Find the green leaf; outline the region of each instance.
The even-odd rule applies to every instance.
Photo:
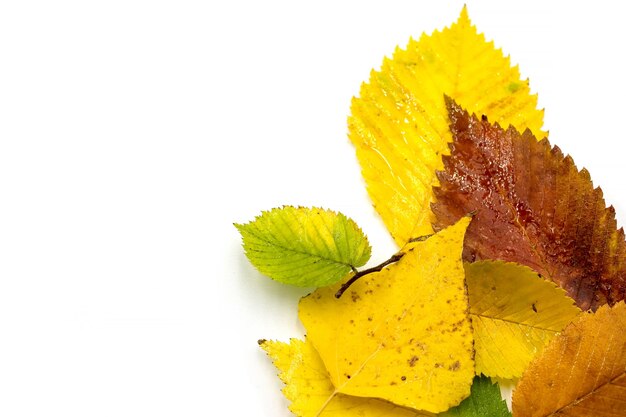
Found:
[[[371,255],[371,248],[366,237],[356,223],[342,214],[319,208],[310,208],[286,206],[264,212],[253,221],[246,224],[234,224],[242,235],[244,249],[249,260],[260,272],[279,282],[304,287],[318,287],[330,285],[345,277],[350,271],[365,264]]]
[[[470,396],[461,402],[459,406],[452,408],[446,412],[439,414],[440,417],[511,417],[511,413],[508,409],[506,403],[502,398],[498,383],[494,384],[488,377],[481,375],[474,378]]]

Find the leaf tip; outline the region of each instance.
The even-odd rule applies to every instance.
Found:
[[[468,129],[466,128],[469,123],[468,119],[470,118],[469,113],[462,107],[451,97],[447,95],[444,95],[444,98],[452,132]]]
[[[466,21],[469,23],[470,21],[467,6],[467,4],[465,3],[462,8],[461,13],[460,11],[459,21]]]

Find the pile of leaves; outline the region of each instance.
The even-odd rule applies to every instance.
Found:
[[[626,416],[626,244],[623,229],[617,229],[614,209],[605,205],[601,189],[593,187],[588,171],[578,170],[572,159],[550,144],[542,127],[543,112],[536,109],[537,99],[514,66],[475,30],[464,9],[456,23],[397,50],[371,77],[352,102],[349,131],[371,199],[400,249],[384,263],[363,270],[372,252],[366,236],[354,222],[342,214],[320,208],[284,207],[264,212],[250,223],[238,225],[247,257],[263,273],[282,283],[318,288],[299,302],[299,316],[307,332],[305,340],[258,341],[279,370],[292,413],[300,417],[449,416],[511,416],[496,381],[513,380],[512,416]]]

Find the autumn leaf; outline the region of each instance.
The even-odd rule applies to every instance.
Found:
[[[317,287],[331,284],[343,278],[351,271],[367,262],[371,253],[371,248],[366,237],[356,223],[342,214],[323,209],[285,206],[264,212],[253,221],[247,224],[235,224],[242,236],[244,249],[249,260],[260,272],[280,282],[304,287],[313,286]]]
[[[615,417],[626,416],[626,305],[622,301],[612,307],[602,306],[594,314],[588,313],[583,315],[568,327],[546,347],[543,353],[534,360],[524,374],[513,394],[513,412],[516,417],[573,416]]]
[[[496,261],[482,261],[465,264],[466,277],[474,339],[476,373],[507,379],[519,378],[534,356],[555,336],[579,314],[580,310],[573,305],[573,300],[565,295],[565,291],[550,282],[544,280],[527,267],[515,264]]]
[[[433,415],[410,410],[378,399],[355,397],[337,393],[329,378],[328,373],[318,354],[308,340],[291,339],[289,344],[280,342],[263,340],[259,341],[260,346],[266,351],[280,372],[279,377],[286,384],[283,392],[286,398],[291,401],[289,409],[298,417],[378,417],[382,416],[397,417],[427,417]]]
[[[432,412],[445,411],[469,395],[471,382],[474,375],[472,339],[461,257],[463,237],[470,219],[464,218],[454,225],[423,241],[412,242],[403,249],[404,254],[398,262],[379,272],[367,275],[356,281],[340,299],[334,298],[339,285],[319,289],[301,300],[299,314],[310,340],[321,357],[337,392],[356,396],[381,398],[399,405]]]
[[[446,412],[439,414],[440,417],[511,417],[511,414],[507,407],[506,402],[502,400],[501,393],[499,386],[495,384],[486,376],[481,375],[475,377],[471,389],[471,395],[467,398],[458,406],[451,409]]]
[[[259,343],[279,370],[279,376],[285,385],[283,392],[285,396],[291,403],[289,408],[297,417],[379,417],[383,416],[396,417],[434,417],[435,414],[404,408],[380,399],[349,396],[337,393],[329,378],[329,374],[317,352],[308,340],[291,339],[289,343],[274,341],[260,340]],[[460,405],[438,415],[442,417],[511,417],[506,405],[502,399],[498,385],[491,382],[488,377],[478,376],[473,379],[470,396],[462,401]]]
[[[448,105],[454,142],[451,146],[451,155],[444,157],[444,170],[438,173],[440,187],[433,188],[437,201],[432,207],[437,218],[435,229],[452,224],[467,212],[476,211],[475,218],[468,230],[464,250],[464,259],[471,261],[483,259],[499,259],[526,265],[564,288],[582,310],[594,309],[605,303],[613,304],[626,298],[626,246],[623,229],[616,230],[615,210],[611,207],[606,208],[601,189],[593,187],[589,174],[585,169],[578,171],[571,157],[565,157],[558,147],[551,147],[547,139],[538,142],[529,130],[521,134],[514,128],[503,129],[498,124],[492,125],[483,117],[471,116],[452,100],[448,100]]]
[[[411,40],[405,49],[397,49],[391,59],[385,58],[379,71],[372,71],[369,82],[361,86],[360,96],[353,99],[349,121],[349,136],[355,147],[371,199],[396,242],[402,247],[411,237],[432,233],[430,205],[432,198],[432,187],[436,182],[435,171],[442,168],[441,155],[449,153],[448,144],[452,139],[449,129],[444,94],[453,98],[470,111],[483,114],[505,126],[512,124],[521,129],[529,128],[542,136],[543,112],[536,109],[538,97],[530,94],[528,80],[521,80],[518,67],[511,67],[510,60],[471,25],[465,6],[457,22],[440,32],[421,36],[419,41]]]

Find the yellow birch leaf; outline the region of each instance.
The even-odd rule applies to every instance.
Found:
[[[511,379],[520,377],[534,356],[555,336],[580,313],[573,300],[567,296],[565,291],[554,284],[543,279],[529,268],[518,264],[495,261],[482,261],[465,264],[466,277],[470,306],[470,314],[474,335],[476,373],[500,378]]]
[[[602,306],[594,313],[583,314],[571,324],[545,348],[542,354],[535,358],[523,375],[513,394],[513,414],[517,417],[575,416],[580,417],[626,417],[626,305],[622,300],[611,308],[607,305]]]
[[[379,417],[383,416],[396,417],[427,417],[433,415],[410,410],[378,399],[355,397],[337,393],[329,378],[328,373],[318,354],[308,340],[291,339],[289,344],[281,342],[262,340],[258,342],[266,352],[280,372],[279,377],[285,384],[283,391],[284,395],[291,403],[289,408],[297,417]]]
[[[432,186],[436,184],[435,170],[442,170],[441,154],[449,154],[448,143],[452,141],[444,95],[448,95],[471,113],[483,115],[505,127],[512,124],[521,132],[528,128],[540,139],[547,134],[541,130],[543,123],[543,111],[537,110],[537,95],[531,95],[528,80],[521,80],[518,67],[511,67],[510,61],[471,24],[464,7],[459,19],[450,27],[429,36],[424,34],[418,41],[410,40],[405,50],[397,48],[391,59],[385,57],[380,71],[372,71],[369,83],[361,85],[360,96],[353,98],[349,120],[349,136],[355,147],[369,193],[377,210],[397,243],[402,246],[412,237],[432,233],[430,206],[432,198]]]
[[[408,244],[403,250],[403,255],[398,262],[381,271],[364,276],[350,287],[339,300],[334,297],[341,284],[319,289],[301,300],[299,314],[309,338],[321,357],[338,392],[356,396],[381,398],[399,405],[435,413],[447,410],[468,396],[474,375],[473,346],[463,266],[461,256],[464,233],[471,219],[463,218],[456,224],[424,240]]]

